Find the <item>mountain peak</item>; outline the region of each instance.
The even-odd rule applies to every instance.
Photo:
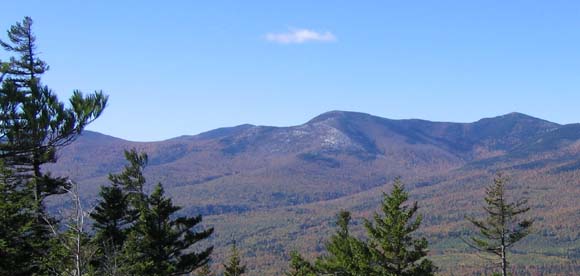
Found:
[[[517,112],[511,112],[506,114],[498,116],[498,117],[511,118],[528,119],[530,119],[543,120],[523,113]]]
[[[347,118],[366,117],[371,117],[372,115],[366,113],[350,111],[332,110],[334,111],[329,111],[321,114],[308,121],[307,124],[314,123],[322,122],[331,119],[343,119]]]
[[[535,117],[523,113],[517,112],[513,112],[494,117],[489,118],[485,118],[478,121],[475,123],[490,121],[496,122],[499,121],[515,123],[525,123],[529,124],[530,123],[538,125],[541,125],[545,127],[555,127],[560,126],[559,124]]]
[[[517,112],[511,112],[509,113],[508,113],[502,116],[519,116],[519,117],[523,116],[528,117],[532,117],[528,115],[523,113]]]

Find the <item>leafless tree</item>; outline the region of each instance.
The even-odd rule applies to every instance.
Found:
[[[89,264],[97,251],[96,247],[89,243],[85,222],[92,210],[85,211],[79,193],[78,184],[71,181],[69,184],[71,188],[66,190],[66,194],[69,198],[71,205],[70,209],[62,210],[59,211],[61,217],[64,222],[64,228],[58,227],[49,217],[44,217],[45,222],[47,223],[60,246],[64,249],[67,260],[63,260],[61,269],[54,268],[54,274],[70,276],[81,276],[86,274],[89,268]]]

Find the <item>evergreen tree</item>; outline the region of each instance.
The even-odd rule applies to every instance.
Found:
[[[97,272],[103,275],[116,275],[120,272],[122,250],[130,229],[134,224],[138,217],[138,210],[135,205],[141,206],[144,195],[142,190],[145,182],[142,171],[147,162],[147,156],[144,154],[140,154],[134,149],[125,152],[126,159],[129,163],[120,174],[110,174],[108,179],[112,182],[112,186],[102,186],[99,195],[101,199],[91,216],[94,221],[93,226],[95,230],[95,235],[93,241],[99,248],[96,259],[96,263],[92,264],[96,267]]]
[[[6,51],[18,53],[18,57],[11,57],[9,62],[5,63],[5,67],[3,68],[2,72],[8,75],[8,79],[21,85],[25,86],[27,82],[32,79],[36,79],[48,70],[48,65],[43,61],[38,58],[36,48],[36,38],[32,32],[32,26],[33,20],[29,17],[25,17],[22,22],[18,22],[10,28],[11,29],[7,32],[10,42],[5,42],[0,40],[0,46],[4,48]]]
[[[302,257],[298,252],[294,251],[292,253],[291,251],[290,267],[290,271],[285,275],[287,276],[317,276],[317,271],[313,265]]]
[[[370,252],[364,243],[351,236],[349,232],[349,226],[351,219],[350,212],[342,210],[337,216],[337,222],[338,230],[329,240],[326,245],[327,255],[319,259],[316,264],[318,269],[324,273],[342,275],[369,275],[372,273],[369,262],[371,258]]]
[[[22,23],[16,23],[8,32],[9,42],[0,40],[0,45],[7,51],[18,55],[11,58],[6,71],[6,76],[2,83],[3,89],[0,95],[1,116],[0,132],[4,139],[0,145],[0,155],[5,161],[8,166],[17,167],[17,171],[31,178],[35,188],[35,199],[40,203],[46,196],[66,192],[61,188],[66,186],[66,179],[53,177],[40,171],[43,164],[56,162],[56,150],[72,142],[82,131],[84,127],[100,116],[106,105],[107,99],[101,91],[84,97],[80,91],[75,91],[70,99],[70,107],[65,107],[64,103],[60,102],[55,93],[47,87],[42,85],[40,77],[48,68],[45,62],[39,59],[36,50],[36,38],[32,31],[32,20],[27,16]]]
[[[122,245],[126,237],[125,229],[136,221],[140,208],[144,207],[147,195],[142,191],[146,181],[143,172],[143,168],[148,164],[148,156],[144,153],[139,153],[136,149],[124,150],[125,159],[129,162],[121,173],[117,174],[109,174],[109,180],[112,186],[102,186],[100,193],[101,200],[98,204],[91,216],[95,221],[94,227],[97,231],[96,238],[102,241],[107,240],[114,242],[115,244]]]
[[[127,256],[127,261],[133,265],[129,269],[129,275],[143,275],[158,276],[181,275],[187,274],[207,263],[214,247],[209,247],[198,253],[192,250],[192,246],[200,241],[209,237],[213,232],[213,228],[198,232],[192,230],[202,221],[202,216],[192,217],[175,217],[175,213],[182,208],[174,206],[170,198],[165,197],[162,185],[158,184],[151,195],[147,199],[145,205],[139,209],[140,215],[131,231],[125,249]]]
[[[417,239],[412,237],[412,233],[418,229],[421,223],[422,216],[418,215],[413,219],[418,209],[418,205],[416,201],[410,206],[403,205],[408,199],[408,193],[404,190],[404,186],[401,182],[398,177],[395,181],[393,189],[390,194],[385,194],[382,203],[382,216],[376,213],[374,216],[374,223],[365,219],[365,224],[369,237],[369,248],[372,260],[373,275],[434,275],[436,268],[432,262],[426,258],[428,247],[428,241],[424,238]]]
[[[9,69],[10,65],[10,63],[0,61],[0,83],[2,82]]]
[[[124,152],[125,157],[129,164],[125,166],[123,172],[119,174],[110,174],[109,179],[115,187],[116,185],[122,188],[129,198],[129,202],[132,207],[138,209],[146,200],[146,196],[143,190],[146,180],[143,174],[144,167],[147,166],[148,160],[148,156],[144,153],[139,153],[135,148]]]
[[[502,174],[498,174],[494,179],[494,183],[486,188],[486,196],[484,199],[486,203],[484,209],[487,214],[486,219],[480,220],[470,217],[466,217],[479,231],[480,236],[471,238],[471,242],[466,242],[471,246],[481,251],[489,253],[499,258],[502,274],[503,276],[507,275],[508,262],[507,255],[508,249],[529,234],[533,223],[533,219],[521,219],[518,217],[530,210],[525,199],[518,200],[514,202],[509,202],[506,193],[506,186],[509,179]]]
[[[122,250],[129,230],[136,218],[136,212],[130,211],[129,201],[127,195],[119,185],[115,184],[111,186],[102,186],[100,193],[101,200],[90,215],[94,222],[93,227],[95,234],[92,241],[97,248],[95,259],[92,265],[95,271],[100,275],[109,276],[116,275],[120,275]]]
[[[95,264],[95,269],[99,275],[185,275],[206,264],[213,249],[212,246],[199,252],[193,251],[193,246],[200,241],[209,237],[213,233],[213,228],[197,232],[193,230],[202,220],[202,216],[192,217],[176,217],[176,213],[182,208],[173,205],[171,199],[165,197],[161,184],[157,185],[151,195],[144,194],[143,189],[146,182],[143,172],[148,160],[148,156],[133,149],[125,152],[125,157],[129,163],[120,174],[112,174],[108,176],[113,185],[101,188],[101,200],[92,215],[96,232],[94,240],[100,248],[98,260]]]
[[[7,169],[0,160],[0,275],[11,275],[18,276],[31,275],[35,268],[29,265],[31,259],[36,257],[33,251],[33,246],[30,242],[30,238],[33,233],[33,223],[36,217],[35,207],[31,189],[19,189],[21,179],[13,177],[11,170]]]
[[[236,241],[234,239],[232,246],[229,260],[228,261],[224,266],[225,271],[224,272],[224,276],[238,276],[244,274],[246,270],[246,266],[241,264],[241,260],[238,249],[237,249],[236,245]]]
[[[95,243],[101,246],[111,246],[119,250],[123,245],[126,239],[127,229],[135,219],[135,212],[130,212],[129,201],[127,195],[119,185],[114,184],[111,186],[102,186],[99,194],[101,200],[90,215],[94,222],[93,227],[95,231]]]
[[[32,20],[28,17],[12,26],[8,32],[8,41],[0,41],[1,48],[16,56],[1,65],[2,75],[0,89],[0,158],[18,181],[13,181],[10,190],[19,192],[24,191],[30,192],[30,197],[25,197],[28,202],[24,205],[32,205],[35,215],[27,226],[30,230],[26,235],[21,237],[30,248],[30,256],[13,268],[39,272],[44,268],[40,261],[49,251],[50,230],[46,224],[47,219],[54,223],[46,214],[43,203],[45,198],[51,195],[65,193],[69,187],[66,178],[52,176],[41,169],[44,164],[56,162],[56,153],[58,149],[68,144],[80,135],[85,126],[100,116],[106,105],[107,99],[101,91],[84,97],[80,91],[75,91],[70,99],[70,107],[66,107],[49,88],[41,84],[40,77],[48,68],[45,62],[39,59],[36,49],[35,37],[32,31]]]

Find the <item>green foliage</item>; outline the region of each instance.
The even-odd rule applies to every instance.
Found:
[[[119,275],[123,269],[123,252],[128,235],[138,218],[139,212],[137,206],[141,206],[145,196],[142,191],[142,188],[145,183],[145,179],[142,174],[142,170],[147,162],[147,156],[144,154],[139,154],[133,149],[125,152],[125,157],[129,162],[124,171],[119,174],[110,174],[108,179],[112,182],[112,186],[102,186],[99,195],[101,199],[91,216],[94,221],[93,226],[95,233],[93,241],[99,249],[93,266],[98,273],[102,275]]]
[[[22,185],[19,184],[20,179],[14,177],[11,171],[9,170],[0,162],[0,275],[29,275],[34,271],[34,267],[30,261],[35,255],[33,251],[33,245],[30,238],[33,233],[33,228],[36,216],[36,211],[31,189],[16,189]]]
[[[123,172],[119,174],[109,174],[109,180],[115,185],[122,186],[123,190],[129,194],[132,201],[132,205],[138,206],[144,199],[144,195],[143,188],[146,182],[146,181],[143,175],[143,168],[148,164],[148,156],[144,153],[139,153],[134,149],[132,149],[124,152],[125,157],[129,164],[125,166]]]
[[[422,215],[417,215],[413,221],[419,206],[416,202],[409,206],[404,205],[408,198],[408,193],[404,190],[404,186],[401,182],[399,178],[396,178],[391,194],[384,194],[382,205],[382,215],[375,213],[373,222],[365,219],[365,224],[369,237],[368,245],[371,255],[373,275],[433,275],[436,269],[432,262],[426,258],[428,250],[428,241],[424,238],[415,238],[411,235],[419,228],[422,219]]]
[[[57,236],[49,240],[50,253],[42,257],[42,261],[43,269],[48,272],[49,275],[70,276],[89,275],[92,269],[90,264],[97,250],[96,246],[91,242],[90,237],[87,233],[80,233],[76,228],[71,228],[61,233],[57,233]]]
[[[91,216],[94,221],[93,227],[95,231],[95,235],[93,241],[99,248],[96,266],[101,274],[114,275],[116,270],[120,269],[119,259],[128,234],[138,217],[139,213],[137,206],[141,206],[145,196],[142,191],[145,180],[142,173],[142,169],[147,163],[147,155],[138,153],[133,149],[129,151],[125,151],[125,156],[129,163],[121,174],[110,174],[108,179],[112,182],[112,186],[102,186],[99,195],[101,199]]]
[[[143,193],[143,187],[146,183],[142,170],[146,166],[148,158],[146,154],[131,150],[125,152],[125,156],[129,162],[124,171],[117,175],[110,175],[111,186],[101,188],[101,200],[92,216],[95,220],[94,227],[97,231],[94,240],[99,247],[99,260],[95,265],[97,271],[104,275],[149,275],[154,276],[187,274],[208,263],[213,247],[207,248],[199,252],[194,251],[192,247],[197,243],[209,237],[213,232],[213,228],[201,231],[193,231],[202,220],[201,216],[191,217],[179,216],[175,215],[181,208],[173,205],[172,200],[166,197],[161,184],[156,185],[153,192],[149,195]]]
[[[102,199],[95,208],[94,212],[90,214],[94,222],[93,227],[95,234],[93,242],[98,249],[93,266],[101,275],[118,275],[118,271],[120,270],[121,254],[130,227],[136,219],[136,212],[130,209],[128,197],[125,191],[117,184],[110,186],[102,186],[99,194]]]
[[[171,200],[164,196],[164,190],[159,183],[147,200],[146,208],[140,210],[140,215],[129,237],[130,242],[136,247],[136,258],[128,261],[135,263],[142,263],[151,264],[132,272],[137,275],[179,275],[189,273],[207,263],[213,247],[207,248],[201,252],[189,251],[194,244],[209,237],[213,232],[213,228],[198,232],[191,230],[202,221],[201,216],[193,217],[175,217],[175,213],[180,210],[180,207],[174,206]]]
[[[126,239],[127,231],[128,226],[135,221],[136,217],[135,218],[136,213],[129,210],[129,203],[127,195],[119,185],[114,184],[111,186],[102,186],[99,195],[102,199],[95,208],[94,212],[91,213],[91,217],[94,221],[93,227],[95,231],[95,242],[98,244],[109,244],[117,249],[122,247]]]
[[[326,249],[328,254],[320,258],[316,263],[317,269],[321,272],[330,274],[347,275],[371,275],[372,271],[370,265],[371,255],[369,250],[365,243],[351,236],[348,228],[351,218],[350,212],[344,210],[338,213],[337,220],[338,231],[329,239],[326,245]]]
[[[10,63],[1,62],[0,60],[0,82],[2,82],[9,69],[10,65]]]
[[[11,57],[10,62],[6,63],[2,71],[9,75],[9,80],[19,83],[25,83],[44,73],[48,70],[48,65],[37,57],[36,46],[36,38],[32,32],[32,26],[33,22],[30,17],[25,17],[22,22],[18,22],[9,29],[7,33],[10,42],[7,42],[0,40],[0,46],[7,51],[16,53],[19,57]]]
[[[246,271],[246,266],[241,264],[241,261],[239,252],[236,246],[236,243],[234,239],[232,246],[230,256],[228,262],[224,264],[224,276],[238,276],[244,274]]]
[[[70,99],[70,107],[66,107],[64,103],[59,100],[55,93],[46,86],[42,85],[40,77],[48,68],[45,62],[39,59],[36,50],[35,37],[31,30],[32,20],[27,16],[22,23],[15,24],[8,32],[9,42],[0,41],[0,45],[7,51],[18,55],[11,58],[5,71],[6,76],[2,83],[2,92],[0,96],[1,117],[0,132],[4,139],[0,145],[1,155],[7,165],[13,167],[18,167],[19,172],[33,178],[31,182],[35,185],[35,198],[39,203],[46,197],[54,194],[63,193],[66,186],[66,179],[52,177],[48,174],[40,171],[43,164],[56,162],[56,153],[57,149],[67,145],[75,139],[87,125],[100,116],[107,104],[107,97],[101,91],[84,97],[80,91],[75,91]]]
[[[507,257],[507,250],[526,236],[530,234],[532,225],[535,220],[529,219],[520,219],[519,216],[529,211],[527,200],[523,199],[513,202],[509,202],[506,192],[506,186],[509,180],[506,176],[499,174],[494,179],[494,183],[486,188],[486,195],[484,199],[486,203],[484,209],[487,214],[486,219],[480,220],[470,217],[466,218],[479,230],[479,236],[472,237],[469,245],[476,249],[496,256],[500,261],[503,276],[507,275],[507,268],[508,264]]]
[[[346,211],[339,212],[337,219],[338,228],[335,234],[331,236],[326,245],[327,254],[319,258],[314,266],[304,259],[297,253],[293,253],[290,266],[292,271],[287,275],[315,275],[320,274],[353,276],[414,275],[433,275],[438,268],[426,257],[428,244],[425,238],[415,238],[411,235],[418,229],[421,223],[421,218],[419,214],[414,220],[418,207],[417,201],[410,206],[404,205],[408,199],[408,195],[398,177],[390,194],[385,194],[382,203],[382,214],[375,213],[374,222],[365,219],[365,225],[368,235],[368,241],[362,241],[350,235],[349,226],[351,215]]]
[[[293,251],[291,254],[290,265],[290,269],[286,274],[286,276],[315,276],[317,275],[317,271],[314,266],[314,265],[309,262],[302,257],[297,251]]]
[[[106,105],[107,97],[100,91],[85,97],[77,90],[70,99],[70,107],[66,107],[47,86],[42,85],[40,78],[48,69],[48,65],[37,56],[36,38],[32,31],[32,20],[28,17],[13,26],[7,31],[8,41],[0,40],[0,46],[10,54],[15,54],[9,61],[1,63],[0,92],[0,157],[6,170],[10,172],[12,180],[2,183],[3,195],[8,203],[2,205],[0,213],[13,213],[2,218],[2,224],[10,224],[3,229],[11,237],[0,242],[0,248],[11,247],[2,254],[2,265],[12,262],[9,269],[12,276],[21,272],[45,274],[49,272],[41,261],[46,259],[51,247],[51,231],[48,225],[56,223],[45,211],[44,200],[52,195],[65,193],[70,187],[66,178],[53,176],[41,169],[44,164],[56,162],[56,153],[58,149],[68,144],[81,134],[84,127],[100,116]],[[19,208],[19,212],[12,212],[13,208]]]

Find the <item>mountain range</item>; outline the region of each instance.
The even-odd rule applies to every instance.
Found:
[[[151,186],[160,181],[177,204],[184,207],[182,212],[190,214],[202,213],[207,224],[217,228],[213,243],[218,246],[215,257],[219,262],[227,252],[227,243],[234,238],[242,247],[252,275],[277,275],[283,271],[290,251],[296,249],[311,257],[323,252],[325,239],[333,230],[334,216],[339,209],[352,210],[355,219],[354,232],[362,233],[361,220],[376,211],[383,192],[388,191],[394,177],[401,176],[413,199],[418,201],[425,219],[421,233],[427,236],[432,246],[432,256],[445,274],[453,267],[461,267],[465,272],[484,271],[490,264],[478,259],[460,240],[471,231],[463,216],[481,214],[484,191],[496,172],[503,172],[511,178],[510,194],[515,198],[526,197],[533,206],[530,215],[536,218],[537,231],[514,250],[522,257],[513,264],[522,271],[551,271],[556,273],[580,270],[580,156],[580,124],[562,125],[519,113],[513,113],[469,123],[434,122],[416,119],[393,120],[356,112],[332,111],[320,115],[301,125],[288,127],[244,125],[218,129],[192,136],[182,136],[158,142],[133,142],[89,131],[59,152],[58,163],[43,168],[56,174],[68,176],[81,185],[82,194],[87,202],[94,202],[99,186],[108,184],[107,174],[121,171],[125,163],[123,150],[133,148],[149,154],[149,164],[144,173]],[[59,209],[59,201],[50,204]]]

